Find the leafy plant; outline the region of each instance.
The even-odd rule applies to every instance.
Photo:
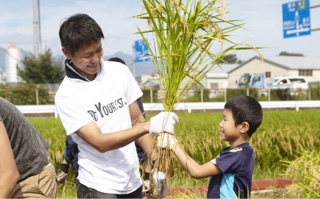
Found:
[[[151,55],[155,61],[156,69],[159,75],[160,85],[164,94],[163,103],[166,111],[173,111],[175,103],[181,100],[182,96],[196,84],[201,84],[200,82],[210,70],[223,60],[223,57],[229,52],[235,50],[247,50],[252,49],[258,52],[261,58],[262,57],[257,48],[249,44],[241,43],[236,43],[228,39],[230,33],[242,27],[242,24],[236,24],[234,20],[228,20],[226,17],[226,3],[222,0],[184,0],[142,0],[146,12],[133,17],[146,20],[151,29],[143,31],[138,27],[139,32],[143,38],[150,51]],[[156,41],[156,46],[153,50],[147,41],[146,34],[152,33]],[[186,81],[182,87],[182,81]]]
[[[53,103],[53,99],[50,95],[50,91],[45,86],[41,85],[34,85],[23,83],[19,83],[21,84],[10,84],[0,85],[0,96],[6,99],[16,105],[21,105],[42,104],[51,104]]]
[[[50,49],[46,49],[44,54],[40,54],[38,58],[34,55],[27,56],[22,60],[22,64],[25,66],[22,68],[17,67],[18,75],[26,82],[32,84],[38,84],[55,83],[59,83],[63,80],[64,76],[63,63],[61,60],[56,60],[52,57],[52,53]]]
[[[296,183],[289,187],[290,193],[294,193],[293,197],[298,197],[305,198],[303,197],[312,198],[320,198],[320,150],[312,151],[308,151],[302,148],[302,152],[300,157],[292,161],[284,161],[288,168],[285,172],[285,175],[294,179]]]
[[[182,100],[183,96],[196,84],[201,85],[201,81],[212,68],[222,61],[227,53],[234,50],[245,50],[252,49],[260,53],[254,46],[247,44],[234,42],[228,39],[230,33],[242,27],[234,21],[226,18],[227,8],[225,0],[142,0],[146,12],[133,17],[140,19],[146,20],[150,28],[149,30],[141,30],[138,26],[138,31],[148,47],[155,64],[159,76],[160,88],[164,96],[162,101],[165,111],[173,111],[176,103]],[[156,167],[167,173],[170,163],[170,150],[159,150],[158,159]],[[155,50],[151,48],[146,39],[146,35],[151,33],[155,38],[156,43]]]

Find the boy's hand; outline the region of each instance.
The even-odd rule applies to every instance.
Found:
[[[173,135],[166,133],[162,133],[158,135],[157,140],[157,147],[162,148],[169,148],[171,150],[173,149],[175,145],[178,141]]]
[[[160,112],[160,113],[150,119],[150,125],[149,132],[152,134],[158,134],[162,132],[166,132],[169,133],[174,134],[174,125],[179,122],[179,118],[178,117],[175,113],[171,112]]]

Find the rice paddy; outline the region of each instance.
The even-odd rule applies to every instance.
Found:
[[[319,121],[320,115],[320,110],[301,110],[297,112],[289,110],[290,111],[268,111],[264,112],[264,118],[263,122],[251,139],[251,144],[255,151],[256,159],[256,163],[253,178],[254,180],[288,176],[294,178],[297,172],[297,179],[302,179],[300,174],[310,173],[309,177],[316,176],[319,178],[319,166],[310,168],[312,164],[319,164],[319,158],[318,163],[314,162],[319,155],[320,145],[320,125]],[[175,134],[185,149],[188,154],[200,163],[205,163],[216,157],[220,150],[228,145],[220,140],[219,123],[222,118],[222,112],[196,112],[190,113],[178,112],[180,122],[176,127]],[[49,154],[57,170],[61,161],[63,160],[63,150],[65,143],[65,132],[58,118],[29,118],[30,122],[40,131],[50,144]],[[183,169],[173,156],[171,160],[170,172],[171,176],[170,179],[171,187],[185,187],[207,185],[209,179],[196,180],[191,178]],[[76,197],[75,191],[74,178],[70,170],[67,181],[63,185],[59,185],[58,198]],[[319,185],[319,180],[310,180],[302,183],[307,184],[308,182]],[[152,116],[152,113],[147,113],[148,118]],[[299,165],[296,169],[291,165]],[[313,155],[305,157],[312,152]],[[299,169],[300,167],[306,170]]]

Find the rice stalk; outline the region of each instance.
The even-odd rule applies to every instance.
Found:
[[[137,27],[139,33],[148,47],[155,64],[163,96],[162,103],[164,106],[165,111],[173,111],[176,103],[181,101],[182,97],[194,86],[197,84],[202,86],[200,82],[211,69],[220,63],[224,55],[231,51],[238,50],[256,50],[261,58],[262,56],[258,49],[249,44],[243,43],[237,43],[227,39],[230,33],[242,27],[242,25],[237,24],[233,21],[226,18],[227,9],[226,2],[222,0],[142,0],[144,8],[143,13],[133,17],[139,19],[146,20],[150,29],[144,31]],[[158,166],[163,168],[166,173],[170,161],[170,150],[159,150]],[[152,34],[155,38],[155,49],[152,49],[146,38],[146,34]],[[183,80],[187,83],[182,85]]]
[[[292,161],[282,161],[287,165],[287,169],[284,174],[288,177],[294,178],[295,183],[288,188],[290,193],[294,193],[293,197],[297,197],[318,198],[320,197],[320,150],[314,151],[307,151],[301,147],[301,156],[296,159]]]

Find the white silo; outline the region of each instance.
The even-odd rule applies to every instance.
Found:
[[[21,58],[21,53],[20,49],[13,44],[9,44],[6,49],[6,68],[5,66],[6,72],[6,82],[9,83],[17,83],[18,81],[17,68],[16,70],[17,64],[20,68]]]

